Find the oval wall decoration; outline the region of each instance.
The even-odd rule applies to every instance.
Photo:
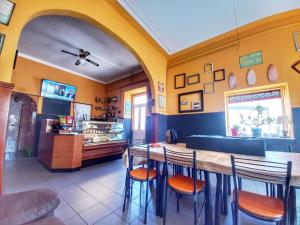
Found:
[[[247,74],[247,82],[249,86],[252,86],[256,84],[256,74],[254,70],[253,69],[249,69],[248,73]]]
[[[231,89],[235,89],[237,86],[237,78],[235,74],[231,73],[230,73],[228,81],[229,85]]]
[[[277,67],[275,65],[271,64],[270,64],[268,68],[268,78],[270,82],[275,82],[277,81],[279,76]]]

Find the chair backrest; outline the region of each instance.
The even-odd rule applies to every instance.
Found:
[[[300,146],[296,146],[291,144],[289,146],[289,152],[294,153],[300,153]]]
[[[232,156],[231,154],[232,172],[233,174],[236,199],[238,200],[238,178],[242,178],[246,179],[253,180],[265,183],[270,183],[280,185],[285,187],[284,199],[287,204],[290,188],[290,184],[292,165],[291,160],[286,163],[282,163],[269,161],[256,159],[237,157]]]
[[[150,165],[150,150],[149,145],[145,146],[140,146],[133,148],[130,146],[128,146],[128,150],[129,166],[129,170],[132,170],[134,165],[133,163],[134,157],[142,158],[146,160],[147,166],[148,169]]]
[[[196,166],[196,151],[187,151],[183,152],[170,150],[164,147],[164,154],[165,164],[164,169],[164,173],[168,178],[168,164],[178,165],[181,166],[188,167],[192,168],[192,175],[194,182],[194,193],[196,193],[197,169]]]

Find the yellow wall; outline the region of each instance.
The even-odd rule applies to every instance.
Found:
[[[55,68],[39,63],[26,59],[22,57],[18,57],[18,58],[15,70],[14,70],[11,82],[15,85],[14,91],[20,92],[32,95],[40,95],[41,87],[41,80],[44,79],[54,80],[55,81],[72,85],[77,87],[76,100],[74,101],[88,104],[95,105],[95,96],[102,98],[106,97],[106,92],[105,85],[64,71]],[[39,112],[41,112],[41,104],[39,104]],[[97,112],[93,109],[94,115],[97,115]]]
[[[296,31],[300,31],[300,25],[294,25],[273,30],[242,40],[238,47],[230,47],[214,53],[205,55],[189,61],[169,67],[167,71],[167,114],[178,114],[178,94],[181,93],[204,89],[204,82],[213,82],[213,74],[204,74],[204,63],[213,63],[215,69],[225,69],[227,80],[215,83],[215,94],[204,94],[204,112],[215,112],[224,111],[224,92],[231,90],[228,84],[228,77],[229,73],[236,73],[238,80],[238,89],[248,88],[246,78],[247,68],[240,69],[239,62],[239,57],[246,54],[260,50],[262,50],[263,56],[263,64],[253,66],[257,76],[257,82],[255,86],[259,86],[271,84],[268,80],[267,75],[268,65],[273,64],[277,66],[279,73],[279,79],[277,83],[287,82],[289,87],[290,97],[292,107],[296,107],[300,106],[300,75],[291,68],[291,65],[300,59],[300,52],[296,51],[292,32]],[[174,75],[184,73],[191,75],[199,72],[201,83],[188,86],[183,89],[174,89]]]
[[[118,4],[110,0],[88,0],[84,1],[64,0],[45,0],[41,1],[33,0],[13,0],[17,5],[15,9],[11,20],[9,26],[0,25],[0,32],[5,34],[6,38],[0,58],[0,66],[1,70],[0,77],[0,81],[6,82],[10,82],[11,80],[14,57],[21,31],[28,21],[36,17],[42,15],[67,15],[77,17],[93,24],[111,35],[123,43],[137,58],[143,67],[150,81],[153,94],[155,97],[158,90],[157,83],[159,81],[165,82],[166,77],[167,57],[165,53],[153,41],[149,41],[149,36],[135,25],[133,25],[133,20],[128,20],[128,15],[123,11],[118,8]],[[157,104],[153,112],[160,112]]]

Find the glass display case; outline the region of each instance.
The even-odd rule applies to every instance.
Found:
[[[115,122],[93,121],[83,121],[82,126],[83,124],[84,143],[85,145],[94,144],[107,143],[123,141],[125,140],[124,128],[124,124],[122,120],[117,121],[119,122]]]

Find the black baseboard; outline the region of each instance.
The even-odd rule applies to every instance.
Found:
[[[49,168],[49,167],[39,160],[37,160],[41,165],[49,171],[53,173],[59,173],[70,172],[74,172],[78,171],[83,167],[73,168],[65,168],[53,169]]]

